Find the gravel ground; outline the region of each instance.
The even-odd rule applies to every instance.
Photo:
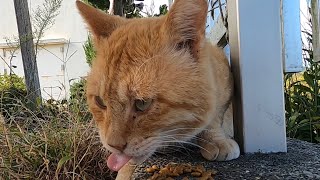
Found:
[[[149,167],[153,165],[164,166],[170,162],[179,163],[190,163],[193,165],[203,165],[208,170],[215,170],[219,172],[213,178],[217,180],[221,179],[230,180],[235,179],[258,180],[269,179],[267,180],[284,179],[292,180],[297,179],[320,179],[320,145],[310,143],[297,140],[289,139],[288,142],[288,153],[262,154],[249,154],[240,156],[238,159],[227,162],[210,162],[203,159],[198,149],[192,148],[188,148],[189,150],[182,148],[174,152],[157,154],[141,165],[136,170],[134,176],[135,179],[146,179],[151,176],[145,172],[146,167]]]

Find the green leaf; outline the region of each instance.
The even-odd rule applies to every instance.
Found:
[[[56,174],[58,174],[60,170],[65,163],[73,157],[69,155],[66,156],[62,157],[59,161],[57,165]]]
[[[306,73],[305,71],[303,75],[305,80],[310,87],[314,87],[314,82],[315,76],[311,74],[309,74],[306,70]]]
[[[312,120],[317,122],[318,121],[320,120],[320,117],[318,116],[314,116],[316,117],[312,117]],[[319,122],[319,123],[320,123],[320,122]]]
[[[298,123],[300,127],[309,126],[310,122],[310,120],[308,119],[304,119],[302,120]]]
[[[296,125],[297,121],[296,122],[297,118],[301,115],[297,112],[296,112],[290,117],[289,118],[288,127],[292,128]]]
[[[303,92],[308,92],[313,94],[315,93],[311,90],[312,89],[307,86],[300,84],[295,85],[294,87]]]

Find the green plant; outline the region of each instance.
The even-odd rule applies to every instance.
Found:
[[[107,154],[100,143],[93,123],[83,122],[78,120],[78,116],[74,114],[66,109],[63,108],[58,110],[56,116],[49,116],[42,118],[35,116],[25,116],[22,123],[18,116],[13,116],[6,118],[5,123],[0,121],[0,179],[110,179],[111,174],[106,165],[105,158]],[[28,111],[22,105],[20,111]]]
[[[100,10],[107,11],[109,8],[110,4],[109,0],[85,0],[83,1],[92,5],[97,8],[102,9]]]
[[[17,106],[17,104],[22,103],[26,105],[30,103],[30,101],[28,101],[27,96],[26,87],[23,78],[19,77],[17,75],[11,74],[13,75],[6,75],[0,76],[0,113],[6,117],[9,114],[15,113],[18,111]]]
[[[155,14],[154,16],[159,16],[164,15],[168,13],[168,6],[165,4],[164,4],[160,6],[159,9],[159,14]]]
[[[144,17],[140,14],[140,10],[137,8],[136,8],[135,4],[130,2],[131,1],[126,1],[124,5],[124,11],[125,17],[129,19],[132,18],[140,18]]]
[[[87,107],[84,94],[85,79],[73,84],[71,88],[72,94],[69,101],[63,100],[59,101],[51,99],[44,102],[34,110],[31,111],[23,100],[24,94],[18,97],[14,96],[9,98],[15,103],[11,103],[12,109],[6,115],[4,120],[0,119],[0,179],[111,179],[112,175],[108,169],[106,163],[106,153],[100,142],[92,119]],[[7,97],[1,97],[0,107],[8,106]]]
[[[16,75],[12,74],[13,75],[1,75],[0,78],[0,92],[7,90],[11,88],[15,88],[19,90],[24,91],[26,90],[26,85],[25,87],[24,79]]]
[[[87,40],[84,44],[83,47],[85,53],[86,59],[87,64],[91,67],[92,66],[92,62],[93,60],[96,56],[96,51],[95,51],[93,43],[92,38],[89,34]]]
[[[39,48],[40,39],[44,36],[45,31],[51,28],[55,23],[55,18],[60,14],[59,10],[62,4],[62,0],[44,0],[44,2],[41,6],[37,6],[37,8],[33,11],[32,22],[34,32],[33,32],[35,40],[35,50],[36,56],[37,56]]]
[[[303,50],[305,53],[305,58],[306,70],[301,73],[289,73],[285,74],[285,96],[286,112],[287,136],[311,142],[316,142],[320,143],[320,93],[320,63],[313,60],[312,39],[312,33],[305,31],[303,33],[305,34],[308,40],[308,45]],[[311,26],[311,19],[310,24]]]
[[[81,79],[81,80],[72,84],[70,88],[70,91],[69,108],[70,111],[77,115],[79,120],[88,122],[89,121],[93,118],[88,110],[88,106],[87,105],[85,91],[86,81],[85,79]]]

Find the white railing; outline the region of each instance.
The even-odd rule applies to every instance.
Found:
[[[300,23],[300,9],[299,0],[270,0],[266,1],[248,0],[229,0],[227,4],[227,8],[223,7],[212,10],[212,6],[208,9],[216,12],[208,12],[207,28],[206,30],[207,36],[212,42],[222,47],[227,45],[230,46],[230,62],[235,81],[234,120],[235,137],[239,143],[243,152],[247,153],[260,152],[287,152],[286,139],[284,109],[283,72],[298,72],[303,70],[302,55],[302,49]],[[209,0],[210,5],[219,3],[224,4],[226,0]],[[214,19],[210,16],[214,14]],[[219,15],[222,11],[223,16]]]

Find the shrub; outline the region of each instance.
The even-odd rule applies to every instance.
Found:
[[[2,87],[0,106],[5,115],[5,120],[0,116],[0,179],[109,179],[112,175],[108,169],[106,163],[106,154],[98,138],[97,132],[92,121],[88,121],[92,118],[86,107],[84,92],[85,80],[75,83],[71,88],[72,94],[69,103],[65,100],[60,101],[52,100],[45,101],[34,110],[30,110],[26,96],[26,91],[22,88],[19,89],[15,87],[25,87],[21,85],[7,86],[7,78],[1,81],[4,85]]]
[[[7,114],[5,120],[0,122],[0,179],[110,179],[111,174],[106,165],[106,153],[99,140],[94,124],[89,115],[84,98],[84,80],[76,83],[72,87],[72,97],[68,103],[66,100],[58,101],[51,99],[42,103],[36,110],[32,111],[18,97],[12,97],[17,102],[13,105],[15,110]],[[1,106],[5,105],[2,97]]]
[[[70,88],[69,111],[70,110],[73,114],[77,115],[79,120],[88,122],[89,121],[92,119],[92,116],[88,110],[88,105],[87,105],[85,93],[86,79],[81,79],[81,80],[72,84]]]
[[[1,103],[0,104],[0,108],[2,115],[7,116],[10,114],[18,112],[18,110],[17,105],[22,103],[22,101],[25,106],[29,103],[30,103],[26,97],[27,97],[26,86],[25,86],[23,78],[19,77],[16,75],[2,75],[4,76],[0,76],[0,99]]]
[[[106,165],[106,154],[101,145],[92,122],[88,123],[79,122],[70,112],[69,115],[61,117],[59,115],[48,119],[43,120],[36,117],[26,117],[23,124],[17,122],[15,117],[11,117],[10,123],[0,125],[0,179],[110,179],[110,173]]]
[[[13,75],[1,75],[0,78],[0,92],[1,92],[5,91],[9,89],[14,89],[12,88],[22,91],[26,91],[26,87],[24,81],[24,79],[16,75],[12,74]]]

